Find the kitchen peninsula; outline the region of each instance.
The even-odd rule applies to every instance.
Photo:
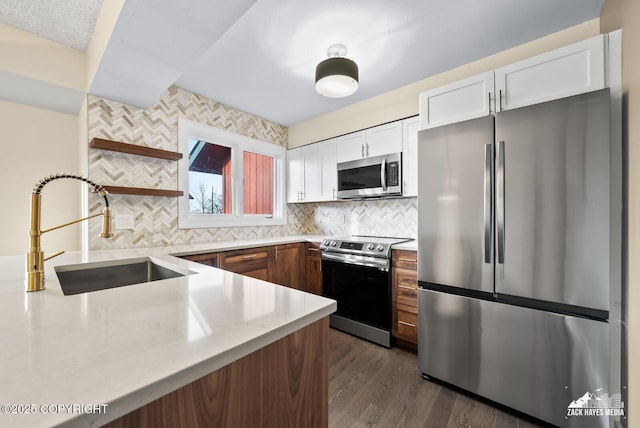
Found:
[[[0,336],[3,350],[0,354],[1,405],[0,425],[7,426],[116,426],[180,422],[195,426],[205,418],[212,423],[252,425],[252,421],[279,420],[281,425],[327,426],[328,362],[327,345],[328,317],[337,307],[333,300],[185,260],[171,255],[239,248],[243,245],[235,242],[183,246],[65,254],[45,264],[46,286],[45,291],[30,293],[24,292],[24,256],[0,257],[0,309],[4,315]],[[68,296],[63,295],[54,270],[55,266],[149,256],[157,263],[193,273],[181,277]],[[302,237],[287,238],[243,243],[245,247],[311,239]]]

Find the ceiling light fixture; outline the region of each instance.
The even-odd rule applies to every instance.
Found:
[[[358,67],[356,63],[350,59],[346,58],[346,47],[341,44],[330,45],[327,51],[328,58],[319,63],[316,68],[315,87],[317,92],[324,96],[334,98],[346,97],[356,92],[359,86],[358,79]]]

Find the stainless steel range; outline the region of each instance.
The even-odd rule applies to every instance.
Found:
[[[337,301],[337,311],[330,316],[330,326],[386,347],[391,347],[391,245],[410,240],[406,238],[394,238],[363,236],[352,236],[344,238],[329,238],[322,241],[320,248],[322,252],[323,294]]]

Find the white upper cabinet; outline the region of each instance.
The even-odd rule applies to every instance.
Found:
[[[417,196],[417,186],[418,182],[417,171],[418,166],[417,161],[417,135],[420,125],[420,118],[416,116],[402,121],[403,138],[402,143],[402,152],[403,196]]]
[[[589,39],[579,42],[465,79],[424,92],[419,95],[420,115],[420,128],[425,129],[484,116],[501,111],[525,106],[597,90],[605,88],[605,38],[603,34]]]
[[[342,162],[359,159],[365,156],[366,132],[364,131],[359,131],[336,138],[337,144],[337,162]]]
[[[499,68],[495,70],[495,80],[496,90],[498,94],[497,111],[501,111],[575,95],[605,88],[604,36],[600,35],[595,37]]]
[[[302,194],[304,191],[304,161],[302,155],[302,148],[296,148],[287,151],[287,184],[288,182],[287,191],[287,202],[291,203],[300,202],[302,201]]]
[[[458,81],[419,94],[420,122],[420,129],[425,129],[475,118],[491,114],[494,110],[494,72],[490,71]]]
[[[403,133],[401,121],[397,121],[367,129],[366,132],[365,153],[364,157],[377,156],[393,153],[398,153],[402,151],[402,139]]]
[[[337,142],[337,162],[344,162],[392,153],[398,153],[402,151],[402,125],[401,121],[396,121],[339,137],[336,138]]]
[[[321,161],[318,154],[319,152],[317,144],[312,144],[301,147],[304,169],[303,167],[304,182],[304,186],[302,190],[302,194],[301,201],[308,202],[320,200],[321,196]]]
[[[320,160],[321,178],[320,201],[337,200],[337,168],[336,151],[337,143],[336,139],[331,139],[317,144],[318,148],[318,155]]]
[[[336,140],[332,139],[321,143],[312,144],[289,150],[287,156],[288,203],[326,201],[335,200],[337,195]]]

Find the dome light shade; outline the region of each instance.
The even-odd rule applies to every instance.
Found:
[[[330,57],[319,63],[316,68],[315,85],[316,91],[324,96],[334,98],[346,97],[356,92],[359,86],[358,79],[358,67],[356,63],[350,59],[341,56],[337,56],[335,52],[343,53],[347,50],[341,45],[335,45],[329,48],[329,53]]]

